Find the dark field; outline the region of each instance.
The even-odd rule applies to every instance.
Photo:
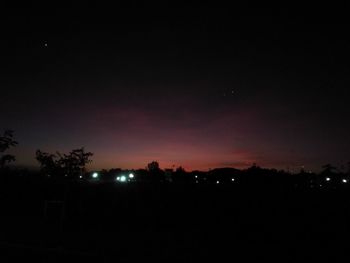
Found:
[[[349,253],[349,241],[350,195],[347,189],[328,190],[312,189],[296,189],[292,187],[274,187],[254,185],[197,185],[175,184],[93,184],[85,182],[59,182],[40,180],[21,180],[14,182],[1,183],[1,210],[0,241],[2,262],[20,261],[49,262],[79,261],[84,262],[148,262],[157,261],[168,262],[219,261],[258,261],[264,259],[285,262],[307,262],[325,259],[333,262]]]

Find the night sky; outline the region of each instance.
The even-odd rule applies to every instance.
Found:
[[[12,128],[19,143],[15,151],[18,166],[38,166],[34,158],[36,149],[51,152],[58,150],[64,152],[83,146],[94,154],[90,169],[113,168],[144,168],[151,160],[157,160],[162,168],[182,165],[186,170],[226,167],[244,168],[256,163],[260,166],[299,170],[301,166],[311,170],[317,170],[326,163],[337,165],[350,161],[350,108],[348,104],[350,96],[350,49],[348,8],[341,6],[337,7],[287,6],[282,7],[216,6],[203,4],[190,6],[169,6],[149,5],[103,7],[97,6],[47,6],[5,9],[1,17],[1,53],[0,94],[1,129]]]

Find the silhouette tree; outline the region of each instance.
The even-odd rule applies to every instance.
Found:
[[[151,176],[151,181],[156,182],[160,182],[164,180],[164,173],[159,167],[159,163],[156,161],[151,161],[147,166],[148,171]]]
[[[181,173],[182,174],[186,173],[185,169],[181,166],[176,169],[176,173]]]
[[[72,150],[69,154],[65,154],[61,155],[62,154],[58,153],[59,157],[60,157],[58,161],[60,166],[63,170],[65,174],[66,175],[73,176],[82,175],[85,171],[85,166],[93,161],[89,158],[94,154],[90,152],[85,152],[85,151],[84,147],[81,148]]]
[[[150,162],[147,166],[147,168],[150,172],[154,171],[156,171],[160,170],[159,165],[160,164],[156,161],[154,161]]]
[[[0,136],[0,153],[3,153],[0,157],[0,169],[3,169],[8,163],[13,162],[16,160],[14,155],[8,154],[4,154],[4,152],[11,148],[11,147],[15,147],[18,143],[18,142],[14,140],[13,135],[14,131],[10,130],[5,130],[2,136]]]
[[[42,152],[41,150],[37,150],[36,153],[36,159],[40,164],[41,171],[45,174],[50,175],[59,175],[61,171],[61,168],[57,159],[57,156],[53,154],[45,153],[47,152]]]
[[[173,178],[173,181],[176,182],[182,183],[187,182],[189,182],[191,178],[187,174],[185,170],[181,165],[180,167],[176,168]]]
[[[85,152],[84,147],[72,150],[69,154],[62,154],[58,152],[56,154],[51,154],[37,150],[36,153],[36,158],[40,164],[42,172],[46,174],[60,175],[71,176],[69,177],[81,175],[85,172],[85,166],[92,161],[90,157],[94,154],[90,152]]]

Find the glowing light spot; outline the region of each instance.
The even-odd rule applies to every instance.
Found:
[[[328,177],[327,176],[326,181],[330,181],[332,179]]]
[[[82,175],[80,175],[79,178],[82,179]]]
[[[98,178],[98,174],[99,173],[95,172],[92,174],[92,178]]]
[[[234,179],[233,177],[231,180],[232,182],[236,180]]]
[[[195,176],[196,180],[198,177],[196,174]]]
[[[217,181],[216,180],[216,184],[219,184],[221,182]]]
[[[132,178],[130,179],[134,178],[134,174],[132,173],[130,173],[129,176],[129,178]]]
[[[343,184],[344,183],[347,183],[349,181],[346,179],[342,179]]]
[[[126,176],[122,175],[120,178],[120,182],[126,182],[127,179]]]

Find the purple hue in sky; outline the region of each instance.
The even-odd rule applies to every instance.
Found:
[[[65,152],[83,146],[94,154],[90,169],[113,168],[143,168],[152,160],[158,160],[163,169],[181,165],[188,170],[198,169],[205,170],[217,167],[248,167],[254,163],[266,167],[299,170],[301,166],[316,171],[325,163],[333,163],[338,166],[349,161],[350,146],[346,136],[350,133],[348,101],[349,95],[348,39],[343,34],[349,23],[345,15],[339,14],[330,22],[321,15],[288,8],[215,8],[204,4],[199,8],[182,9],[166,8],[160,13],[155,11],[145,12],[143,7],[113,10],[98,8],[58,9],[49,15],[34,9],[9,10],[2,22],[7,25],[1,45],[2,69],[0,106],[3,128],[13,128],[20,145],[14,150],[19,165],[37,166],[34,155],[36,149],[52,152],[59,151]],[[332,13],[328,7],[322,10]]]

